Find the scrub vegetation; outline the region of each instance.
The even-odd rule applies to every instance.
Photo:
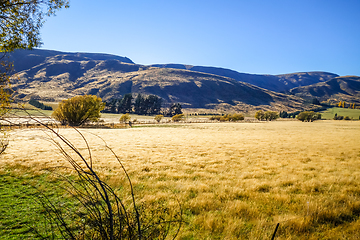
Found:
[[[149,206],[160,203],[166,206],[176,206],[178,200],[182,205],[184,222],[177,239],[270,239],[277,223],[281,223],[275,239],[358,239],[360,226],[360,153],[359,140],[360,126],[358,121],[322,121],[310,123],[295,121],[281,121],[250,123],[179,124],[174,127],[158,128],[160,127],[120,129],[87,129],[82,131],[91,148],[94,167],[99,174],[108,184],[121,192],[128,191],[127,180],[113,155],[95,135],[101,136],[120,158],[132,181],[135,196],[139,203]],[[31,205],[26,188],[28,179],[37,180],[46,177],[42,169],[66,164],[63,159],[45,139],[41,130],[12,130],[10,144],[5,153],[1,155],[0,174],[8,182],[0,187],[2,202],[10,203],[16,191],[16,201],[25,200],[15,208],[1,204],[0,239],[13,239],[30,234],[24,226],[34,224],[33,220],[25,214],[22,220],[26,223],[15,225],[18,221],[12,221],[9,216],[32,212],[37,213],[36,205]],[[81,147],[82,139],[71,129],[62,128],[58,131],[86,152],[86,146]],[[50,192],[54,198],[63,196],[60,190]],[[48,192],[49,180],[42,188],[44,192]]]

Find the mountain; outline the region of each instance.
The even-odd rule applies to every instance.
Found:
[[[298,87],[290,90],[291,93],[297,96],[304,98],[317,98],[321,101],[329,101],[331,102],[344,101],[360,103],[360,77],[356,76],[345,76],[341,77],[336,77],[327,81],[307,86],[302,87]]]
[[[35,49],[33,50],[17,50],[10,54],[9,61],[15,62],[14,63],[15,72],[18,72],[29,69],[38,65],[42,63],[48,59],[46,58],[53,58],[57,60],[71,60],[75,61],[98,60],[116,60],[127,63],[134,63],[128,58],[109,54],[89,53],[69,53],[50,50]]]
[[[266,89],[278,92],[284,92],[296,87],[309,85],[321,82],[323,82],[338,76],[339,75],[331,73],[323,72],[304,72],[287,74],[277,75],[264,75],[241,73],[233,70],[221,68],[213,67],[195,66],[179,64],[154,64],[153,67],[168,68],[185,69],[199,72],[208,73],[231,78],[242,82],[246,82]]]
[[[301,98],[271,91],[227,77],[185,69],[165,68],[135,64],[129,59],[121,57],[114,59],[112,55],[94,54],[83,54],[77,53],[71,54],[52,51],[37,50],[23,55],[25,59],[20,60],[22,64],[18,64],[16,56],[11,56],[15,61],[15,65],[19,65],[16,70],[23,69],[16,74],[16,80],[12,85],[17,98],[28,100],[32,98],[40,100],[57,102],[63,99],[82,94],[95,94],[106,100],[113,98],[118,98],[127,93],[153,94],[162,97],[166,103],[179,102],[185,107],[192,108],[210,108],[237,109],[245,111],[252,111],[257,109],[288,110],[302,109],[304,102]],[[29,58],[36,59],[29,64]]]

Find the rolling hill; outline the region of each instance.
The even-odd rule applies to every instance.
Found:
[[[252,111],[257,109],[288,110],[302,109],[304,101],[298,97],[275,92],[227,77],[185,69],[165,68],[135,64],[129,59],[120,57],[114,59],[112,55],[96,54],[62,53],[51,51],[37,50],[28,52],[21,61],[22,65],[17,63],[16,57],[12,56],[19,71],[16,75],[16,80],[12,84],[16,98],[26,100],[33,98],[40,100],[56,102],[75,95],[84,94],[95,94],[106,100],[113,98],[118,98],[127,93],[155,94],[163,98],[165,103],[180,102],[184,107],[195,108],[232,109],[246,111]],[[30,63],[26,58],[37,59]]]
[[[307,86],[295,88],[289,91],[296,96],[309,99],[312,98],[317,98],[321,101],[326,101],[333,102],[344,101],[356,103],[360,103],[360,77],[354,76],[344,76],[342,77],[337,77],[324,82],[319,83]]]
[[[187,69],[188,70],[200,72],[213,74],[217,75],[231,78],[239,81],[248,83],[270,90],[278,92],[286,92],[295,87],[304,86],[326,81],[335,77],[339,76],[336,74],[324,72],[304,72],[287,74],[277,75],[264,75],[254,74],[240,73],[236,71],[228,69],[213,67],[195,66],[179,64],[155,64],[150,66],[165,68]]]

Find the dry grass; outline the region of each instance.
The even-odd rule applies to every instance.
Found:
[[[120,157],[130,174],[139,198],[144,202],[173,201],[171,196],[176,196],[182,204],[186,223],[182,230],[179,239],[261,239],[270,237],[277,222],[281,222],[277,239],[358,239],[360,226],[360,122],[320,121],[312,123],[304,123],[296,121],[279,121],[267,123],[232,123],[177,125],[173,127],[159,127],[124,129],[87,129],[82,131],[90,143],[98,168],[111,185],[118,186],[125,182],[120,166],[94,134],[101,136]],[[12,132],[10,144],[5,154],[1,156],[1,166],[9,164],[18,166],[15,170],[21,174],[23,168],[32,168],[35,173],[46,166],[62,165],[64,162],[53,146],[43,138],[44,134],[39,130],[17,130]],[[58,130],[74,143],[86,147],[71,128]]]

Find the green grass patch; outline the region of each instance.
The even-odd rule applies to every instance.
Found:
[[[320,112],[322,115],[322,119],[333,119],[336,113],[337,113],[338,116],[348,116],[354,120],[359,120],[360,114],[360,109],[353,109],[343,108],[333,107],[335,108],[330,108],[324,111]]]
[[[38,196],[43,193],[53,202],[57,204],[73,205],[72,201],[69,198],[65,197],[66,191],[59,186],[60,182],[54,181],[53,176],[49,179],[49,175],[44,173],[39,175],[34,173],[22,172],[21,174],[15,169],[12,169],[0,172],[0,179],[1,177],[0,188],[0,239],[8,240],[13,239],[40,239],[36,233],[38,231],[47,236],[49,233],[44,232],[46,228],[45,213],[43,206],[40,204]]]

